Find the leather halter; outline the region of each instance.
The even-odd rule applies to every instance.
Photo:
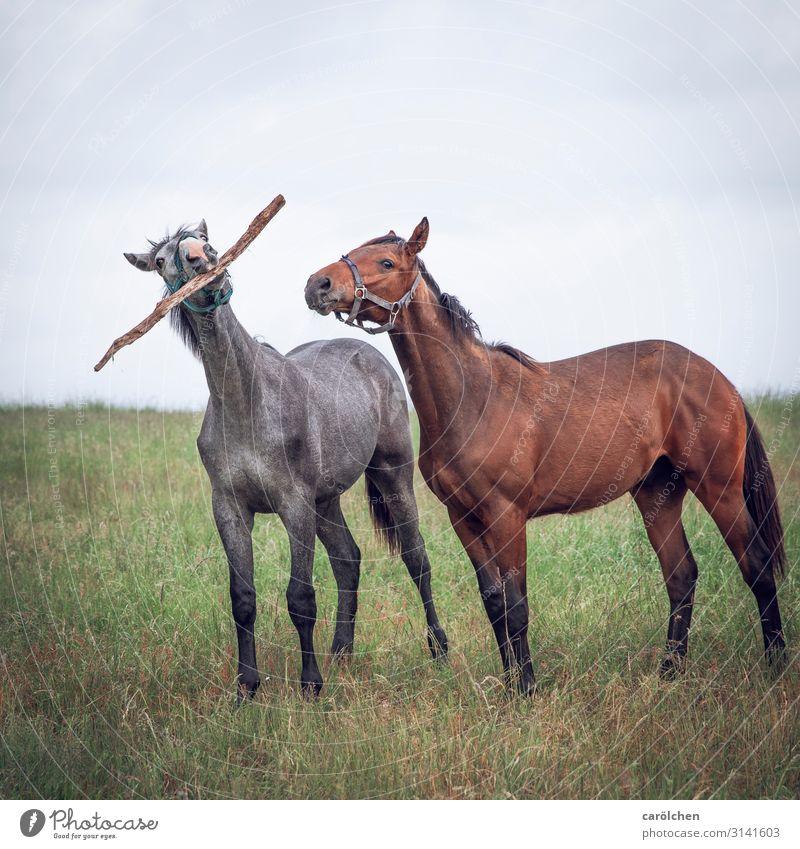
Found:
[[[413,298],[415,291],[422,279],[421,273],[418,269],[416,277],[410,289],[398,300],[394,302],[390,302],[373,293],[368,290],[355,263],[345,254],[341,258],[349,268],[353,276],[355,287],[353,306],[347,319],[342,318],[341,314],[336,311],[335,315],[338,320],[352,326],[357,326],[367,333],[373,335],[391,330],[401,309],[407,306]],[[366,327],[361,320],[357,318],[360,309],[365,299],[389,311],[389,321],[374,328]]]

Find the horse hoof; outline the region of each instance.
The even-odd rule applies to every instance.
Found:
[[[302,683],[302,692],[303,698],[307,701],[312,702],[317,700],[323,685],[321,678],[319,681],[310,681]]]
[[[333,662],[349,660],[353,653],[353,642],[344,642],[334,641],[331,647],[331,654]]]
[[[505,676],[506,691],[509,698],[513,698],[518,694],[526,698],[535,696],[537,688],[535,677],[530,670],[525,673],[520,672],[518,668],[514,668],[506,671]]]
[[[443,663],[447,663],[448,657],[448,640],[445,632],[441,629],[435,630],[429,629],[427,636],[428,643],[431,654],[434,660]]]
[[[766,659],[769,666],[772,671],[779,673],[786,668],[788,659],[785,644],[781,641],[775,641],[766,649],[765,654]]]
[[[667,656],[662,660],[659,669],[659,675],[662,680],[667,681],[674,681],[683,670],[685,665],[683,658],[675,658]]]
[[[248,682],[240,680],[237,685],[237,691],[236,706],[239,707],[244,702],[253,700],[261,682],[259,678],[257,678],[253,681]]]

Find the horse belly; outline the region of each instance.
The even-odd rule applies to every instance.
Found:
[[[316,499],[318,503],[342,494],[354,485],[364,470],[364,466],[357,464],[349,464],[345,467],[332,463],[323,463],[318,478],[316,490]]]
[[[548,462],[538,469],[534,477],[534,498],[531,507],[531,514],[576,513],[604,506],[629,491],[644,478],[657,458],[649,442],[634,433],[626,433],[606,444],[593,442],[578,448],[573,447],[562,455],[556,450]]]

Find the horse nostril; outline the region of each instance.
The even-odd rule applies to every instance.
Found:
[[[340,300],[340,295],[333,290],[333,280],[328,276],[320,276],[312,275],[308,280],[305,289],[305,297],[306,303],[309,309],[321,312],[323,314],[328,314]]]

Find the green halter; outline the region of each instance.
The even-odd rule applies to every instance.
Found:
[[[223,295],[221,286],[213,292],[213,302],[205,306],[196,306],[187,299],[181,303],[191,311],[197,313],[210,313],[228,302],[232,298],[233,288],[228,279],[229,290]],[[171,293],[175,293],[188,282],[190,278],[183,265],[180,254],[180,243],[193,235],[186,232],[177,242],[174,257],[174,263],[178,272],[178,277],[173,286],[164,278],[165,285]],[[209,295],[208,289],[204,287],[201,291]]]

